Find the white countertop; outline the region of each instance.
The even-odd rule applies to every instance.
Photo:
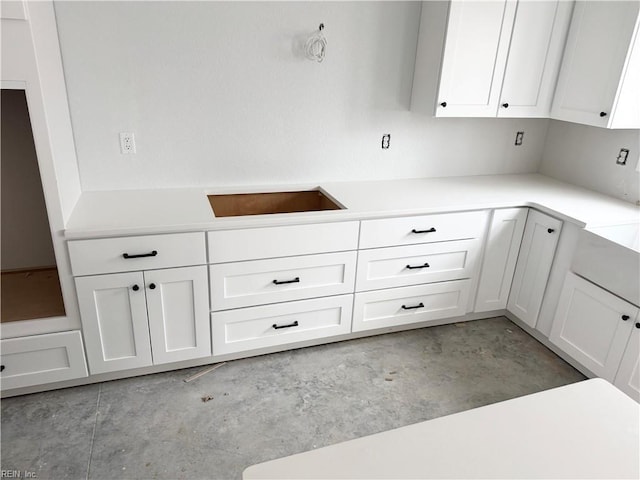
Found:
[[[243,474],[244,480],[323,478],[328,479],[491,478],[602,478],[640,478],[640,405],[602,379],[593,379],[566,386],[357,439],[248,467]]]
[[[294,185],[261,187],[161,189],[151,190],[90,191],[82,194],[67,224],[65,233],[67,238],[77,238],[186,231],[243,228],[332,221],[339,221],[441,212],[492,208],[530,206],[580,226],[595,226],[631,223],[640,221],[640,208],[632,204],[538,174],[523,174],[413,179],[359,182],[332,182],[319,185],[323,191],[347,208],[342,210],[215,218],[206,195],[216,193],[246,193],[266,191],[287,191],[317,187],[318,185]]]

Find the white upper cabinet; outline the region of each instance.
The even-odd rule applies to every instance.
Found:
[[[640,49],[637,44],[640,5],[638,1],[590,1],[577,1],[574,11],[551,114],[551,118],[595,126],[613,128],[640,128]]]
[[[509,36],[515,12],[515,1],[479,1],[481,2],[457,1],[451,3],[443,56],[436,112],[436,116],[479,116],[488,117],[495,116],[500,98],[500,89],[508,51]]]
[[[548,116],[573,4],[562,0],[536,1],[497,0],[483,1],[453,0],[449,2],[424,2],[423,6],[415,69],[412,102],[412,110],[433,114],[439,117],[542,117]]]

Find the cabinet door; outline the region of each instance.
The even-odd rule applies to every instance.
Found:
[[[462,116],[495,117],[497,110],[515,11],[515,0],[473,1],[453,0],[450,6],[447,31],[445,41],[436,111],[437,117]]]
[[[485,249],[483,263],[479,281],[474,312],[481,312],[502,309],[506,307],[518,255],[526,222],[528,208],[515,208],[513,209],[503,209],[494,211]]]
[[[552,264],[562,225],[561,221],[534,210],[530,210],[528,216],[507,305],[508,310],[530,326],[535,327]]]
[[[614,381],[614,385],[638,402],[640,402],[640,318],[636,317],[633,330],[630,337],[625,350],[617,373]]]
[[[177,268],[144,272],[144,278],[149,318],[149,323],[154,365],[202,357],[211,355],[208,294],[208,283],[206,266]]]
[[[632,40],[637,25],[640,2],[634,1],[582,1],[576,2],[552,108],[551,118],[602,127],[610,126],[615,101],[628,59]]]
[[[518,1],[511,39],[499,106],[497,113],[499,117],[548,117],[567,34],[574,2],[563,0],[542,1]]]
[[[568,273],[563,287],[550,336],[550,340],[568,354],[598,376],[612,382],[618,369],[624,350],[629,338],[638,311],[636,307],[572,273]]]
[[[147,366],[152,364],[143,275],[139,272],[82,277],[75,279],[90,372],[94,374]]]

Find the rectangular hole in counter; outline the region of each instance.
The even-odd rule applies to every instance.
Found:
[[[307,191],[282,192],[208,195],[208,199],[216,217],[223,217],[253,215],[336,210],[343,208],[319,190],[309,190]]]

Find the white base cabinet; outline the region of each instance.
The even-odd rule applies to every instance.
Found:
[[[636,318],[633,329],[623,355],[618,371],[614,380],[614,385],[638,402],[640,402],[640,318]]]
[[[547,284],[562,226],[561,221],[535,210],[530,210],[528,216],[517,262],[507,306],[508,310],[531,327],[535,327]]]
[[[474,312],[482,312],[502,309],[506,307],[527,217],[528,209],[524,208],[494,210],[486,242],[484,257],[477,291]]]
[[[3,390],[75,379],[84,377],[88,375],[80,331],[64,332],[0,340],[1,360],[0,384]]]
[[[75,278],[90,370],[93,374],[102,373],[202,357],[210,354],[210,340],[208,320],[208,284],[206,266],[189,267],[82,277]]]
[[[572,273],[568,273],[562,291],[550,336],[552,342],[596,375],[613,383],[635,324],[638,320],[638,308]],[[628,361],[633,363],[633,359]]]

